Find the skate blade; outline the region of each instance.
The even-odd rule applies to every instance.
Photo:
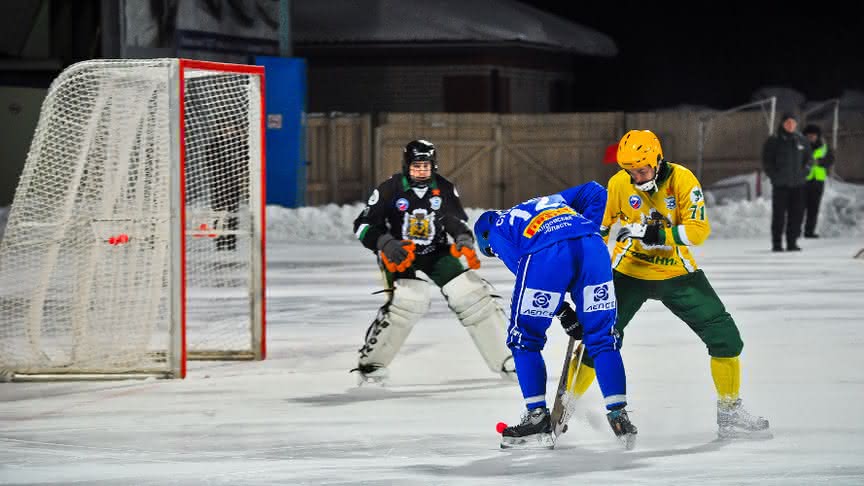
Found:
[[[634,449],[636,444],[636,434],[629,433],[622,436],[617,437],[619,441],[624,445],[625,449],[629,451]]]
[[[382,388],[388,385],[389,374],[384,373],[378,374],[369,374],[365,375],[359,372],[356,372],[357,387],[369,387]]]
[[[553,449],[555,445],[555,439],[551,433],[542,433],[524,437],[503,437],[500,445],[501,449]]]
[[[363,388],[385,388],[388,383],[386,379],[373,379],[358,377],[357,382],[357,386]]]
[[[722,427],[718,429],[718,440],[724,441],[729,440],[767,440],[773,438],[773,434],[769,429],[757,430],[750,430],[732,427]]]

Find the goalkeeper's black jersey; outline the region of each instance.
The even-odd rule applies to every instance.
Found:
[[[364,209],[354,222],[354,233],[365,247],[377,252],[376,242],[382,234],[387,233],[398,239],[414,241],[416,248],[415,253],[420,255],[432,253],[449,245],[447,234],[453,237],[470,231],[466,223],[468,219],[455,188],[451,182],[436,173],[428,185],[422,189],[411,186],[404,174],[398,173],[379,185],[371,194]]]

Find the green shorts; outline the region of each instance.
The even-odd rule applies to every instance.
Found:
[[[384,273],[386,282],[389,288],[392,288],[394,280],[401,278],[417,278],[417,271],[419,270],[429,277],[439,288],[442,287],[466,270],[460,260],[452,256],[449,251],[449,246],[445,250],[441,250],[425,255],[418,255],[410,267],[402,272],[392,273],[386,270],[379,260],[379,265]]]
[[[743,345],[737,325],[700,269],[693,273],[665,280],[646,280],[634,278],[616,271],[613,272],[618,311],[618,316],[615,328],[619,335],[619,344],[623,340],[624,330],[641,307],[648,299],[659,300],[676,316],[686,323],[691,330],[704,342],[711,357],[734,357],[740,355]],[[587,359],[586,364],[593,365]]]

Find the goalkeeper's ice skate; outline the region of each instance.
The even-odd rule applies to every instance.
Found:
[[[632,450],[635,446],[636,437],[637,433],[637,429],[630,421],[627,411],[622,408],[620,409],[611,411],[607,414],[607,418],[610,425],[617,438],[620,440],[627,450]]]
[[[539,407],[526,411],[523,416],[521,423],[514,426],[506,427],[502,432],[502,440],[500,446],[503,449],[553,449],[555,443],[551,425],[550,412],[546,407]]]
[[[719,400],[717,412],[718,434],[718,438],[722,439],[745,438],[769,438],[772,436],[769,430],[769,423],[766,418],[750,414],[747,410],[743,408],[741,399],[737,399],[733,401],[727,400]]]
[[[381,387],[386,386],[389,378],[389,370],[385,367],[379,367],[372,365],[360,365],[350,371],[356,373],[357,383],[358,386],[376,386]]]

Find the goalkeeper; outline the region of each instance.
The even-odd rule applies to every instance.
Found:
[[[718,398],[717,406],[718,436],[724,438],[766,430],[769,422],[764,418],[750,415],[743,407],[739,397],[740,377],[740,355],[743,345],[737,326],[703,273],[698,267],[688,247],[704,243],[710,232],[704,197],[698,181],[691,171],[681,165],[665,161],[659,139],[649,130],[631,130],[622,137],[617,148],[617,162],[622,169],[609,180],[607,201],[601,230],[607,239],[611,228],[617,221],[621,226],[612,255],[614,285],[618,303],[618,317],[616,329],[623,340],[623,331],[639,309],[649,299],[658,300],[689,326],[704,343],[710,356],[710,368]],[[586,358],[575,381],[574,395],[581,396],[593,380],[593,362]]]
[[[426,140],[414,140],[406,145],[403,151],[402,171],[380,184],[371,194],[364,209],[354,222],[354,232],[363,245],[376,253],[385,282],[388,298],[367,330],[364,344],[360,349],[357,369],[358,384],[384,382],[388,376],[388,367],[416,323],[429,308],[428,281],[418,278],[418,271],[423,272],[440,289],[448,304],[467,331],[490,370],[515,381],[515,371],[510,350],[505,345],[507,316],[491,292],[491,285],[472,271],[480,266],[474,247],[474,238],[466,222],[467,218],[454,185],[438,173],[436,147]],[[471,269],[466,269],[460,260],[463,255]],[[448,240],[448,234],[453,240],[452,245]]]

